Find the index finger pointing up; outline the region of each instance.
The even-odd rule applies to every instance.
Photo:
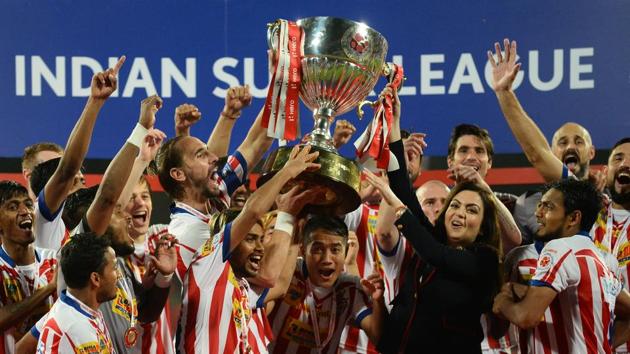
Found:
[[[119,59],[115,66],[113,70],[114,72],[114,74],[118,74],[119,71],[126,59],[126,56],[124,55],[122,55]]]

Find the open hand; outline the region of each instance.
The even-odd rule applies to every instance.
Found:
[[[492,87],[495,92],[512,90],[512,85],[521,66],[521,64],[516,62],[517,60],[517,45],[515,40],[511,42],[506,38],[504,41],[504,54],[502,54],[500,45],[497,41],[495,44],[495,52],[497,59],[494,58],[491,51],[487,51],[488,59],[492,67],[492,74],[493,78]]]
[[[300,149],[300,145],[296,145],[291,152],[288,160],[281,170],[282,171],[286,171],[293,178],[297,177],[301,173],[305,171],[314,171],[320,168],[322,165],[312,162],[317,158],[320,153],[316,151],[310,154],[311,146],[309,145],[304,145],[304,147]]]

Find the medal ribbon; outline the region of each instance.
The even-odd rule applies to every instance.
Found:
[[[312,287],[310,280],[306,280],[306,288],[307,294],[305,300],[309,308],[309,311],[317,349],[321,354],[321,350],[330,342],[335,331],[336,311],[337,307],[336,300],[336,294],[335,287],[332,288],[331,309],[326,339],[322,343],[320,336],[320,330],[318,317],[316,311],[316,303]]]
[[[299,134],[299,94],[301,78],[302,30],[296,23],[284,20],[279,20],[279,35],[276,50],[278,54],[278,59],[273,70],[271,82],[268,90],[262,117],[262,126],[267,129],[268,136],[278,139],[295,140]]]

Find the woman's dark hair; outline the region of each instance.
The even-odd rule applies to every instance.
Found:
[[[478,236],[470,247],[474,247],[483,246],[488,247],[496,253],[498,259],[500,263],[502,259],[502,245],[497,213],[497,206],[495,202],[495,197],[474,183],[467,182],[457,184],[450,192],[445,202],[444,206],[435,223],[434,234],[440,242],[447,244],[447,236],[445,224],[445,215],[454,197],[463,191],[471,191],[475,192],[480,196],[483,206],[483,216]],[[502,287],[503,280],[502,263],[497,264],[497,271],[495,284],[496,286],[495,291],[497,291]]]
[[[105,255],[110,244],[109,238],[105,237],[99,237],[92,233],[80,233],[72,236],[66,244],[60,249],[60,264],[63,275],[68,288],[81,289],[88,285],[91,273],[95,272],[101,274],[106,264],[106,260]]]

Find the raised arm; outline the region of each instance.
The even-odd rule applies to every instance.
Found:
[[[97,235],[102,235],[106,230],[109,224],[111,217],[118,202],[120,196],[129,178],[135,159],[138,154],[140,145],[149,132],[147,131],[154,126],[155,120],[155,114],[162,105],[162,101],[158,96],[154,95],[143,100],[142,102],[140,115],[138,123],[132,134],[111,162],[106,171],[97,192],[95,199],[86,213],[86,217],[90,230]],[[159,130],[153,130],[149,136],[157,141],[158,145],[165,136]]]
[[[75,184],[75,177],[80,170],[89,147],[94,127],[98,114],[105,102],[109,97],[117,88],[117,75],[125,60],[125,56],[121,56],[115,67],[94,75],[91,82],[91,92],[85,107],[79,119],[75,125],[67,141],[65,151],[56,170],[44,188],[44,196],[47,207],[53,215],[58,211]]]
[[[488,58],[492,67],[493,77],[492,87],[496,94],[502,112],[511,130],[529,161],[543,177],[548,182],[561,180],[563,166],[561,161],[554,156],[544,135],[534,121],[530,118],[521,105],[512,88],[513,83],[521,66],[517,61],[517,47],[516,42],[505,39],[504,44],[505,55],[502,55],[499,42],[495,43],[497,61],[493,58],[492,53],[488,51]]]
[[[305,204],[314,202],[318,196],[319,191],[316,189],[305,190],[296,185],[287,192],[276,197],[277,212],[277,216],[270,234],[269,240],[265,240],[264,247],[264,255],[261,264],[260,270],[255,278],[251,282],[266,288],[274,288],[277,284],[278,278],[284,267],[293,236],[293,230],[296,218],[300,213]],[[267,229],[265,237],[267,239]]]
[[[240,213],[232,223],[229,244],[230,242],[229,252],[231,253],[244,238],[257,221],[265,215],[273,204],[281,189],[291,180],[306,170],[312,171],[318,169],[320,165],[312,162],[318,157],[318,152],[310,153],[310,146],[307,145],[300,150],[299,146],[295,146],[292,151],[287,162],[272,178],[259,188],[251,195]]]
[[[236,120],[240,117],[242,109],[251,104],[252,98],[248,85],[243,86],[230,87],[227,92],[225,99],[225,105],[207,141],[208,150],[219,157],[227,155],[230,144],[231,136]],[[254,166],[248,164],[248,166]]]

